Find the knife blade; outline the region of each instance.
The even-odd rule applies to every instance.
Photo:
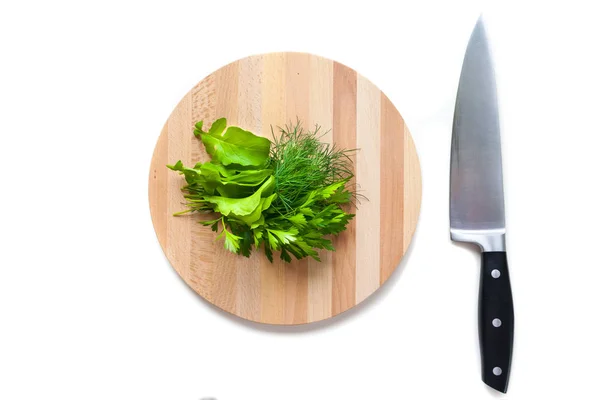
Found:
[[[495,77],[492,59],[483,21],[480,16],[471,35],[464,58],[456,99],[451,147],[450,188],[450,235],[452,240],[477,244],[481,248],[482,256],[479,295],[479,336],[482,365],[482,381],[496,390],[506,393],[511,366],[514,329],[514,315],[505,244],[505,219],[500,128]]]

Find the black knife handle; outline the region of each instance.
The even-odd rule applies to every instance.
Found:
[[[506,393],[508,385],[511,364],[514,329],[514,316],[512,295],[509,277],[506,252],[482,252],[482,265],[480,282],[479,305],[479,333],[482,364],[482,378],[485,383],[496,390]]]

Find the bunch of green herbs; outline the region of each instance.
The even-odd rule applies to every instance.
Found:
[[[192,168],[185,167],[181,161],[167,167],[184,175],[187,184],[182,188],[186,201],[187,209],[175,215],[191,212],[215,213],[216,218],[200,221],[219,234],[216,238],[223,238],[225,248],[234,253],[249,257],[253,249],[263,249],[269,260],[273,262],[273,252],[280,252],[280,258],[287,262],[309,256],[319,261],[319,249],[334,250],[331,236],[343,232],[354,215],[345,211],[346,206],[357,196],[349,184],[353,176],[352,154],[355,150],[345,150],[321,141],[320,129],[317,125],[313,131],[302,130],[300,122],[280,128],[278,134],[273,133],[273,141],[255,135],[238,127],[226,127],[226,120],[222,118],[215,121],[208,131],[203,131],[203,121],[197,123],[194,133],[203,143],[212,161],[197,164]]]

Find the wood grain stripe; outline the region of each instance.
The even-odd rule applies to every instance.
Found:
[[[214,274],[213,263],[215,258],[216,248],[214,241],[214,233],[208,228],[198,223],[198,220],[207,218],[199,215],[184,216],[193,220],[190,227],[192,238],[190,253],[190,284],[198,291],[206,294],[206,299],[213,302],[213,292]],[[193,125],[202,119],[206,124],[210,124],[218,117],[214,114],[216,110],[215,83],[214,75],[202,80],[191,92],[192,98],[192,117],[191,124],[186,133],[191,145],[191,159],[186,161],[189,165],[210,160],[200,140],[188,132],[193,132]]]
[[[368,200],[362,201],[356,211],[356,303],[362,301],[380,286],[380,164],[373,160],[378,160],[381,149],[380,142],[381,138],[380,129],[381,116],[380,111],[381,98],[380,91],[370,82],[359,74],[357,82],[357,149],[356,178],[359,185],[358,189],[361,194],[368,196]]]
[[[149,200],[151,209],[158,210],[162,212],[151,213],[152,220],[158,240],[165,254],[167,254],[167,241],[168,237],[167,233],[168,219],[168,201],[167,197],[169,193],[168,186],[168,169],[164,166],[170,163],[168,159],[168,123],[166,123],[163,128],[155,149],[153,156],[150,170],[149,185]]]
[[[238,114],[239,116],[238,107],[239,69],[239,60],[225,66],[215,73],[215,84],[218,89],[215,94],[216,103],[215,106],[215,113],[216,118],[226,117],[227,119],[228,125],[238,125]]]
[[[238,122],[239,126],[252,132],[262,132],[262,103],[262,56],[255,56],[238,61],[239,70],[237,107],[238,111]],[[255,320],[260,318],[260,264],[259,259],[265,256],[255,251],[250,258],[238,258],[235,264],[237,270],[236,275],[237,283],[236,314],[244,318]]]
[[[238,260],[238,256],[226,250],[223,245],[222,241],[219,241],[215,249],[213,284],[213,290],[212,292],[214,304],[222,308],[231,312],[236,309],[238,284],[237,277],[237,268],[231,268]],[[239,66],[237,61],[224,67],[215,73],[215,83],[218,89],[215,95],[216,100],[215,111],[216,118],[226,117],[229,125],[238,125],[238,76]]]
[[[217,98],[216,97],[216,75],[210,75],[195,86],[191,91],[192,99],[192,116],[191,125],[186,133],[187,139],[191,142],[192,154],[191,152],[192,159],[188,161],[194,164],[198,162],[205,162],[210,161],[210,157],[206,152],[201,141],[192,134],[196,122],[203,120],[207,128],[213,121],[220,117],[216,115]]]
[[[386,205],[382,210],[380,217],[381,240],[380,257],[380,283],[384,283],[395,269],[403,253],[403,246],[397,245],[404,242],[403,233],[404,213],[404,130],[404,121],[387,97],[382,92],[381,97],[381,129],[382,133],[380,165],[381,171],[381,180],[386,183],[381,186],[381,202]]]
[[[333,140],[332,128],[333,124],[333,61],[311,55],[309,63],[310,72],[309,93],[309,115],[307,127],[311,128],[318,124],[320,125],[323,133],[328,132],[321,138],[321,142],[332,144]],[[312,259],[308,259],[308,322],[321,320],[332,316],[332,278],[333,272],[332,253],[328,251],[320,251],[321,262]]]
[[[192,221],[187,218],[176,218],[170,217],[176,212],[183,208],[183,198],[180,189],[183,179],[180,175],[167,173],[168,186],[167,225],[167,256],[174,264],[179,275],[185,280],[189,280],[189,271],[192,235],[191,230]],[[184,138],[183,132],[189,131],[191,123],[191,96],[189,92],[181,101],[169,119],[167,128],[168,138],[168,160],[179,160],[188,161],[191,157],[191,143],[188,137]],[[185,236],[180,234],[186,232]]]
[[[404,195],[403,218],[403,250],[402,254],[405,254],[410,244],[411,240],[416,228],[420,211],[422,189],[420,164],[413,139],[405,123],[404,128]]]
[[[262,97],[262,118],[264,122],[262,126],[262,135],[271,138],[271,124],[277,125],[281,121],[286,121],[286,94],[285,90],[286,84],[286,58],[285,53],[276,53],[264,60],[263,68]],[[282,324],[285,316],[284,310],[286,302],[285,293],[285,274],[286,264],[276,256],[274,262],[270,263],[265,256],[261,258],[260,265],[261,287],[261,322]]]
[[[309,60],[304,54],[298,53],[288,53],[286,59],[286,113],[287,117],[293,119],[290,121],[280,121],[281,124],[288,123],[292,124],[296,122],[296,118],[302,122],[307,121],[309,114]],[[285,268],[285,302],[286,300],[284,323],[289,324],[297,324],[306,323],[308,318],[308,259],[296,260]]]
[[[355,71],[348,68],[334,61],[333,70],[333,139],[337,146],[346,149],[356,149],[356,113],[357,75]],[[332,311],[334,315],[344,311],[355,305],[356,291],[356,255],[355,251],[356,241],[356,220],[352,220],[348,225],[346,231],[334,239],[335,252],[333,256],[333,273],[332,284],[333,288]],[[355,207],[351,205],[347,208],[349,212],[354,213]],[[354,179],[348,184],[355,185]]]
[[[238,97],[237,101],[238,107],[237,114],[239,126],[252,132],[258,133],[262,132],[262,97],[263,69],[263,60],[262,56],[255,56],[240,60],[238,63],[239,67],[238,88]]]

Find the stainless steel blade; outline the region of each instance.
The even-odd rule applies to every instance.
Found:
[[[492,61],[483,23],[480,17],[473,31],[465,55],[458,90],[455,108],[451,152],[450,197],[450,227],[452,240],[472,242],[479,244],[484,251],[504,251],[505,221],[500,130],[495,79]]]

